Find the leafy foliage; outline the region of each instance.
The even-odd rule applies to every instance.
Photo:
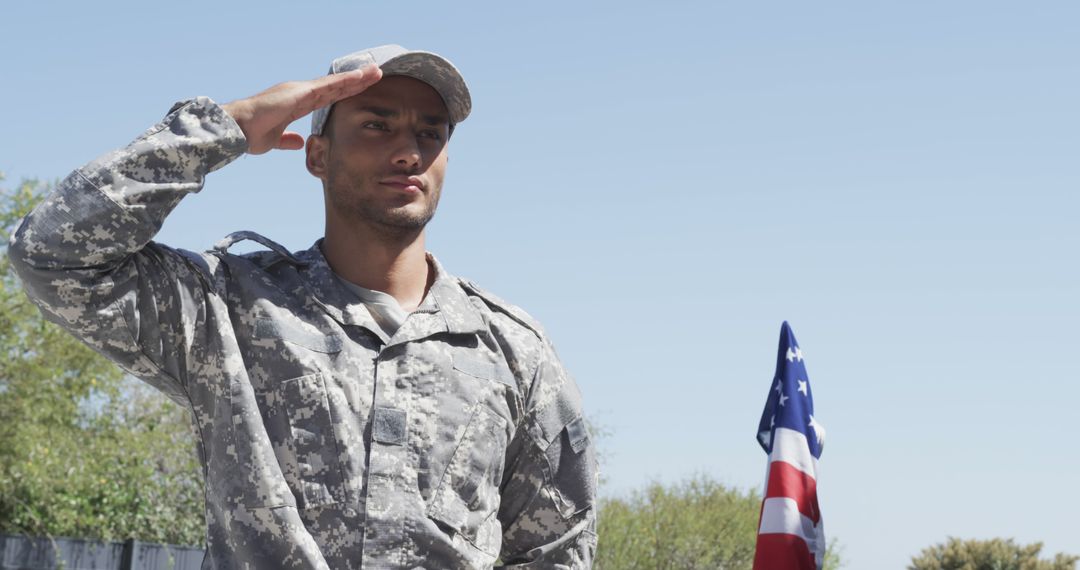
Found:
[[[1051,560],[1039,560],[1043,544],[1018,545],[1013,539],[967,540],[951,537],[943,544],[937,544],[925,549],[917,556],[913,557],[909,570],[1076,570],[1076,564],[1080,557],[1059,553]]]
[[[727,487],[704,476],[700,476],[668,487],[656,482],[626,499],[610,498],[601,501],[598,525],[599,543],[595,566],[599,570],[751,569],[753,560],[762,498],[754,491],[744,492]],[[830,569],[839,567],[841,561],[832,544],[826,556],[825,568]]]
[[[204,532],[202,476],[186,411],[136,380],[127,377],[116,367],[43,318],[23,292],[11,270],[6,256],[0,256],[0,533],[65,536],[114,540],[128,539],[183,544],[202,544]],[[38,201],[45,186],[28,180],[11,191],[0,191],[0,237],[5,245],[15,225]]]

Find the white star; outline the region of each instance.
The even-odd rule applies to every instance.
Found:
[[[770,424],[770,428],[771,428],[775,427],[775,422],[776,418],[775,415],[771,417]]]
[[[808,396],[808,382],[804,380],[797,380],[798,384],[797,391],[801,392],[804,396]]]
[[[774,389],[779,395],[782,391],[782,384],[783,386],[782,380],[778,380],[777,383],[776,387]]]
[[[818,445],[820,446],[823,445],[823,441],[825,436],[825,429],[821,424],[817,423],[813,416],[811,414],[809,422],[809,427],[814,430]]]
[[[789,362],[798,360],[799,361],[803,361],[803,355],[801,350],[797,345],[793,348],[789,348],[786,354],[786,358]]]
[[[784,406],[786,401],[789,397],[785,395],[781,394],[779,404],[780,406]]]

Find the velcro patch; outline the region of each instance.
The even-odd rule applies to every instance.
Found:
[[[406,440],[406,412],[398,409],[383,407],[375,407],[373,417],[373,439],[378,442],[390,445],[403,445]]]

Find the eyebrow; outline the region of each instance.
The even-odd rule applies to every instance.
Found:
[[[373,105],[364,105],[359,108],[360,111],[367,112],[379,117],[386,118],[399,118],[400,112],[394,109]],[[442,114],[435,114],[433,115],[423,115],[421,118],[424,123],[431,126],[437,126],[450,123],[448,117]]]
[[[366,105],[359,108],[359,110],[370,113],[383,118],[395,118],[400,115],[398,111],[389,108],[370,105]]]

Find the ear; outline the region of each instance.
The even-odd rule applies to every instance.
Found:
[[[327,173],[326,164],[329,147],[329,140],[324,135],[310,135],[307,140],[305,147],[306,157],[306,167],[310,174],[322,180],[326,180]]]

